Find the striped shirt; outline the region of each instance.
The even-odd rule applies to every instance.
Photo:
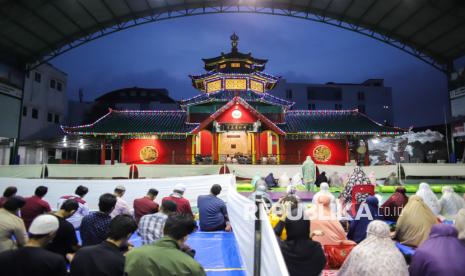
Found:
[[[158,212],[158,213],[146,215],[142,217],[139,223],[139,234],[142,240],[142,244],[150,244],[158,240],[163,237],[163,228],[168,217],[165,213]]]

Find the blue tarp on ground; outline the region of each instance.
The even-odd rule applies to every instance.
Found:
[[[189,236],[187,243],[190,247],[196,250],[196,254],[195,259],[203,266],[207,273],[207,275],[216,276],[241,276],[246,275],[241,259],[234,234],[231,232],[196,232]],[[141,238],[136,233],[130,238],[130,242],[136,247],[141,246]],[[79,231],[76,232],[77,236],[80,244],[81,243]]]

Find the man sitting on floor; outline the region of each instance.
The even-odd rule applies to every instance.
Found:
[[[197,204],[199,212],[200,227],[202,231],[230,231],[231,227],[229,221],[226,206],[223,200],[217,197],[221,193],[222,187],[218,184],[214,184],[211,188],[209,195],[201,195],[198,197]]]
[[[142,217],[139,223],[139,229],[138,231],[142,241],[142,244],[150,244],[162,238],[163,236],[163,229],[168,216],[176,213],[177,206],[175,202],[168,200],[162,201],[162,203],[160,212],[153,214],[146,215]]]
[[[176,214],[168,217],[164,229],[164,237],[155,243],[147,245],[131,250],[126,257],[125,270],[128,276],[182,275],[201,276],[206,275],[204,270],[200,264],[193,258],[180,249],[184,246],[189,234],[195,231],[196,227],[196,221],[190,216]]]
[[[106,239],[109,226],[112,218],[111,219],[110,213],[114,210],[117,200],[115,195],[107,193],[100,196],[99,201],[99,211],[93,212],[83,218],[81,225],[80,236],[81,234],[82,244],[84,246],[95,245],[100,243]]]
[[[84,186],[80,185],[76,188],[75,193],[75,195],[70,195],[62,196],[58,201],[58,205],[57,203],[58,209],[59,209],[64,202],[69,199],[72,199],[78,202],[79,206],[78,210],[70,217],[66,219],[74,226],[74,227],[77,231],[79,229],[82,221],[83,217],[89,214],[89,208],[86,202],[83,198],[88,192],[88,188]]]
[[[180,184],[176,184],[171,195],[162,199],[162,202],[166,200],[169,200],[175,202],[177,206],[177,213],[189,215],[193,217],[193,213],[189,201],[183,197],[184,193],[185,193],[186,187],[184,184],[178,183]]]
[[[134,211],[134,216],[137,223],[139,223],[140,220],[142,216],[150,214],[157,213],[159,210],[159,204],[154,201],[158,194],[158,190],[152,188],[148,191],[147,195],[141,198],[135,199],[133,203]]]
[[[21,212],[21,216],[24,222],[27,230],[28,229],[33,220],[39,215],[51,212],[50,206],[48,202],[42,199],[48,192],[48,188],[44,186],[40,186],[36,188],[34,196],[26,198],[26,204],[22,207]]]
[[[71,264],[71,276],[92,276],[96,275],[103,276],[122,276],[124,273],[124,268],[125,258],[123,254],[124,251],[128,250],[128,241],[131,236],[137,229],[137,225],[134,219],[127,215],[119,215],[111,221],[109,228],[108,238],[100,244],[83,248],[76,253]]]
[[[16,276],[45,276],[63,276],[67,275],[66,262],[63,257],[44,248],[53,238],[59,226],[58,219],[54,216],[49,214],[37,216],[29,227],[30,238],[24,247],[14,250],[6,251],[0,254],[0,265],[1,275]]]
[[[118,185],[114,190],[114,195],[116,196],[117,200],[116,204],[113,211],[112,211],[110,215],[112,218],[122,214],[131,215],[132,215],[131,211],[128,204],[127,203],[123,198],[124,195],[126,190],[124,186],[120,185]]]
[[[58,211],[53,214],[58,219],[59,223],[59,227],[52,242],[47,245],[45,248],[55,253],[62,255],[65,260],[67,254],[76,252],[79,246],[74,227],[71,223],[66,220],[70,217],[75,213],[79,207],[78,202],[72,199],[68,199],[63,203]]]

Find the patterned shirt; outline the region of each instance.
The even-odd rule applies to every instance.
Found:
[[[127,202],[120,197],[117,196],[117,201],[115,205],[114,209],[110,215],[113,218],[117,216],[118,215],[124,214],[125,215],[132,215],[131,211]]]
[[[80,231],[82,242],[83,246],[95,245],[100,243],[106,240],[111,219],[109,215],[102,212],[91,212],[89,215],[85,216],[82,220]]]
[[[168,217],[166,214],[159,212],[160,213],[151,214],[143,216],[140,221],[139,226],[139,234],[141,237],[143,244],[149,244],[154,242],[158,240],[163,237],[163,229],[166,221]]]

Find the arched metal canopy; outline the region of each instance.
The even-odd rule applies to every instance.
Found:
[[[321,22],[357,32],[371,37],[400,49],[444,71],[456,59],[465,55],[465,1],[460,0],[281,0],[0,0],[0,46],[1,58],[10,58],[17,61],[30,63],[47,61],[71,49],[98,38],[120,30],[146,23],[179,17],[215,13],[260,13],[296,17]]]

